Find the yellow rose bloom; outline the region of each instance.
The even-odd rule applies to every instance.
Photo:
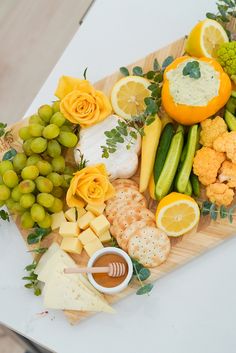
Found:
[[[109,181],[106,169],[104,164],[96,164],[98,165],[90,166],[86,167],[79,171],[75,173],[71,181],[70,186],[67,192],[66,200],[68,207],[84,207],[84,202],[94,205],[98,205],[103,203],[107,200],[115,195],[115,190],[112,185]]]
[[[67,76],[62,76],[59,81],[55,94],[61,101],[60,105],[60,109],[65,118],[74,124],[78,124],[84,128],[91,126],[105,119],[112,112],[112,108],[108,98],[104,94],[103,92],[97,90],[86,80],[82,80]]]

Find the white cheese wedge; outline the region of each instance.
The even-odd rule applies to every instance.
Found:
[[[52,244],[48,249],[42,256],[40,259],[34,272],[38,275],[40,274],[40,273],[44,268],[47,264],[47,263],[50,259],[60,248],[59,244],[57,243],[52,243]]]
[[[118,178],[129,178],[134,175],[137,169],[138,165],[138,155],[140,151],[141,145],[141,138],[138,134],[137,140],[133,140],[133,143],[128,151],[126,147],[126,143],[118,143],[116,152],[110,154],[109,158],[102,158],[102,151],[101,146],[106,145],[106,140],[107,138],[104,134],[105,131],[109,131],[115,128],[118,124],[118,116],[112,115],[100,123],[88,128],[81,129],[80,134],[80,138],[79,142],[74,151],[75,159],[78,164],[80,162],[81,154],[83,154],[84,158],[88,161],[87,165],[93,165],[99,163],[104,163],[105,165],[111,180]]]

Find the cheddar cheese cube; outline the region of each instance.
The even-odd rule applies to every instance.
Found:
[[[79,207],[76,208],[77,212],[77,217],[78,219],[83,216],[86,212],[87,211],[83,208],[77,208]]]
[[[103,204],[99,205],[93,205],[89,204],[86,206],[86,210],[89,211],[90,211],[96,216],[98,216],[102,214],[106,206],[104,202]]]
[[[79,239],[74,237],[66,237],[68,238],[63,238],[60,246],[63,251],[64,249],[64,251],[76,254],[81,254],[83,248],[81,243]]]
[[[66,217],[65,219],[64,213],[65,212],[61,211],[60,212],[52,214],[51,217],[52,220],[51,229],[54,230],[60,227],[62,223],[66,222]]]
[[[84,246],[85,245],[90,242],[94,240],[98,239],[94,232],[90,229],[92,228],[89,228],[87,229],[80,233],[80,234],[78,238],[81,242]]]
[[[89,211],[84,214],[84,215],[79,218],[77,223],[79,227],[79,228],[84,230],[89,227],[90,222],[94,219],[95,219],[95,216]]]
[[[98,238],[92,241],[87,243],[84,247],[84,248],[90,258],[97,250],[99,250],[103,248],[103,246],[100,240]]]
[[[76,222],[76,217],[77,219],[76,214],[76,210],[75,208],[72,208],[68,209],[65,213],[65,215],[66,219],[70,222]]]
[[[79,231],[78,227],[77,222],[66,222],[62,223],[59,230],[59,234],[63,237],[77,237],[79,233]]]
[[[103,215],[101,215],[96,218],[90,221],[90,226],[93,231],[98,235],[96,236],[100,236],[108,230],[109,230],[110,226],[110,224],[106,217]]]
[[[107,242],[111,240],[111,236],[109,230],[107,230],[107,231],[100,236],[99,235],[99,240],[103,243]]]

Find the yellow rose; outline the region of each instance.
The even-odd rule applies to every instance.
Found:
[[[67,76],[62,76],[59,81],[59,83],[55,94],[61,101],[60,105],[60,109],[65,118],[71,122],[75,124],[79,124],[83,128],[91,126],[105,119],[112,112],[112,108],[110,103],[108,99],[103,92],[97,90],[86,80],[82,80]]]
[[[98,165],[90,166],[86,167],[79,171],[75,173],[71,181],[70,186],[67,192],[66,199],[67,205],[70,207],[84,207],[84,202],[94,205],[98,205],[103,203],[107,200],[115,195],[115,190],[112,185],[109,181],[105,166],[104,164],[96,164]]]

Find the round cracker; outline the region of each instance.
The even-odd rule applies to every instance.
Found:
[[[134,181],[131,179],[117,179],[112,182],[112,183],[115,188],[119,186],[128,186],[126,187],[132,186],[137,187],[138,190],[138,184]]]
[[[116,192],[115,196],[107,201],[107,206],[111,205],[114,202],[119,200],[120,201],[126,202],[129,201],[133,201],[139,203],[144,203],[146,207],[147,206],[147,202],[145,198],[138,190],[132,189],[128,187],[124,187]]]
[[[155,227],[155,221],[153,220],[140,220],[135,222],[134,222],[128,227],[116,238],[119,246],[125,251],[127,252],[128,250],[128,242],[131,236],[133,236],[136,232],[138,230],[144,228],[142,227],[150,226]]]
[[[140,262],[143,266],[148,267],[155,267],[159,265],[164,262],[167,258],[169,254],[170,250],[170,242],[168,236],[162,231],[157,228],[148,226],[138,230],[133,236],[131,236],[128,242],[128,252],[130,256]]]
[[[114,221],[114,220],[122,211],[128,207],[129,208],[134,208],[138,207],[141,208],[145,208],[145,204],[143,203],[139,203],[131,201],[124,202],[122,201],[117,201],[112,205],[109,206],[111,207],[106,208],[105,212],[108,220],[112,225]]]
[[[116,218],[114,220],[113,224],[110,229],[111,233],[116,237],[120,237],[125,230],[127,228],[133,223],[140,220],[150,220],[155,221],[155,217],[154,215],[149,209],[145,208],[140,208],[138,205],[136,208],[132,208],[128,207],[122,210],[122,212],[120,211]]]

